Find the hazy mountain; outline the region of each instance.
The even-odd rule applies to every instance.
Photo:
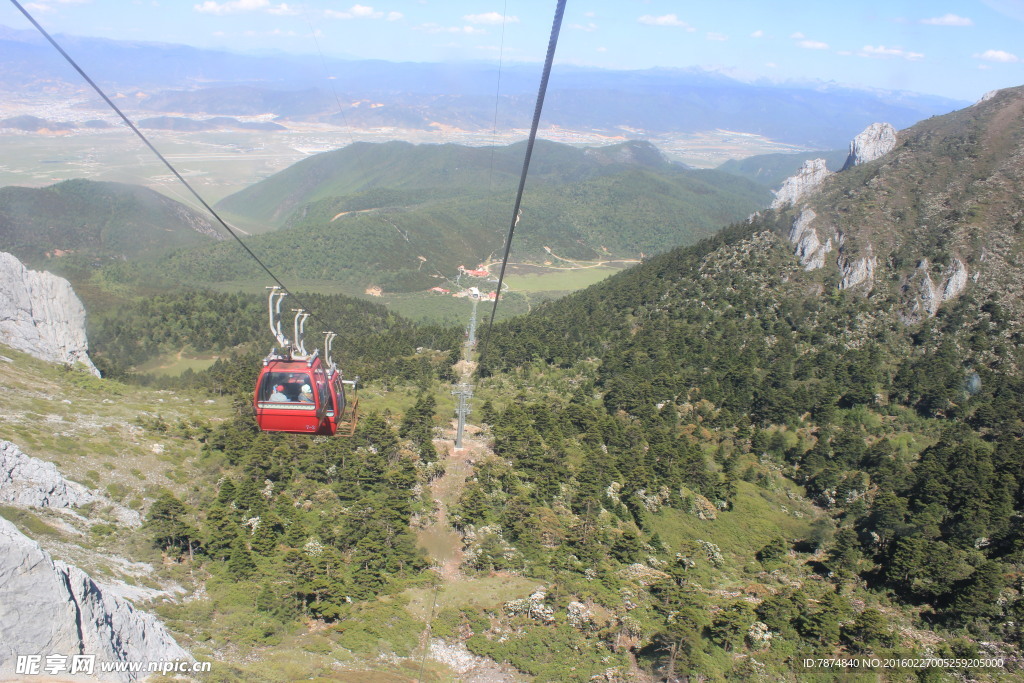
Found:
[[[359,127],[395,126],[425,130],[438,123],[470,130],[488,130],[495,124],[495,85],[499,79],[498,66],[484,63],[399,63],[329,59],[308,55],[252,56],[173,45],[63,36],[57,37],[88,73],[104,87],[120,90],[138,89],[145,95],[138,104],[147,111],[226,115],[271,114],[286,118],[329,121]],[[944,113],[964,103],[902,92],[866,91],[833,85],[749,84],[701,69],[653,69],[624,72],[560,65],[551,76],[543,123],[573,130],[597,131],[637,136],[725,129],[760,134],[779,141],[808,146],[836,147],[872,122],[885,120],[900,128],[931,115]],[[34,33],[4,29],[0,34],[0,88],[16,91],[82,87],[78,76]],[[501,68],[497,126],[503,130],[521,128],[530,120],[539,74],[539,65],[505,65]]]
[[[30,265],[45,264],[50,258],[74,255],[79,259],[135,258],[160,254],[177,248],[212,242],[220,237],[211,220],[174,200],[146,188],[118,183],[71,180],[44,188],[0,187],[0,250],[9,251]]]

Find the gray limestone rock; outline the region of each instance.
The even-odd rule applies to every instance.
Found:
[[[953,299],[963,292],[967,285],[968,279],[968,272],[964,263],[959,258],[954,258],[950,267],[950,271],[944,284],[941,297],[943,302]]]
[[[119,521],[128,526],[137,527],[141,525],[141,515],[93,492],[81,484],[64,478],[54,464],[27,455],[14,443],[0,439],[0,503],[22,506],[54,508],[75,508],[97,501],[111,506]]]
[[[193,661],[191,655],[178,645],[154,616],[137,611],[130,603],[101,589],[87,574],[77,568],[55,560],[35,542],[25,536],[9,521],[0,517],[0,680],[14,675],[17,655],[62,655],[69,658],[74,655],[95,655],[97,666],[93,680],[130,681],[140,680],[145,674],[129,672],[100,675],[98,662]]]
[[[775,193],[776,197],[769,208],[778,209],[795,204],[801,198],[823,183],[832,173],[826,167],[826,161],[822,159],[806,160],[798,173],[786,179],[780,189]]]
[[[863,284],[871,285],[874,280],[874,273],[877,263],[877,259],[872,256],[868,256],[857,259],[851,260],[841,256],[838,263],[841,274],[840,289],[848,289]]]
[[[806,207],[794,221],[790,230],[789,239],[794,246],[794,250],[802,266],[809,271],[824,267],[826,254],[832,251],[831,238],[822,244],[818,234],[812,223],[816,217],[815,212]]]
[[[72,365],[81,364],[98,377],[99,373],[88,356],[88,345],[85,326],[86,312],[68,281],[50,273],[28,270],[15,256],[0,251],[0,342],[47,361]]]
[[[894,149],[897,141],[897,132],[891,124],[885,123],[873,123],[853,139],[850,144],[850,152],[842,170],[843,170],[878,159]]]

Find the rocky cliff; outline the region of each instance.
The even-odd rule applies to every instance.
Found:
[[[0,342],[44,360],[71,365],[82,365],[98,377],[99,373],[89,358],[85,325],[86,315],[84,307],[67,281],[50,273],[28,270],[15,256],[0,251]]]
[[[832,174],[826,167],[826,159],[815,159],[805,161],[803,166],[798,173],[786,179],[776,194],[776,197],[769,208],[778,209],[797,204],[800,198],[810,193],[823,183]]]
[[[850,152],[842,170],[873,161],[887,154],[895,148],[897,140],[897,134],[895,128],[887,123],[873,123],[853,139],[850,144]]]
[[[141,517],[139,513],[118,504],[78,483],[64,478],[54,464],[27,455],[14,443],[0,439],[0,503],[18,506],[72,509],[95,502],[107,505],[122,524],[133,527],[141,526]]]
[[[876,296],[908,324],[936,316],[943,305],[971,292],[972,300],[997,302],[1010,320],[1024,318],[1024,270],[1019,266],[1024,222],[1024,87],[1001,90],[965,109],[931,118],[897,134],[889,124],[872,124],[851,143],[849,159],[843,170],[814,183],[818,175],[808,166],[787,182],[772,208],[761,217],[774,222],[776,232],[787,238],[805,270],[822,272],[806,276],[864,296]]]
[[[0,678],[5,680],[14,675],[18,655],[55,655],[70,658],[75,655],[95,655],[96,671],[88,680],[136,681],[141,674],[131,672],[100,674],[98,665],[105,662],[143,662],[193,660],[190,654],[177,644],[155,617],[135,610],[129,602],[103,591],[87,574],[77,568],[55,560],[36,543],[21,533],[6,519],[0,518]]]

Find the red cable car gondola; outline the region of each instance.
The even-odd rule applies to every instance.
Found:
[[[275,347],[263,361],[263,366],[255,388],[253,403],[257,422],[261,431],[350,436],[354,433],[357,420],[357,398],[347,402],[345,384],[351,385],[354,394],[356,382],[344,380],[340,371],[331,359],[331,344],[336,334],[327,331],[325,342],[326,360],[322,359],[316,349],[311,355],[304,348],[304,323],[309,314],[300,309],[296,311],[294,331],[296,341],[293,345],[282,333],[279,317],[281,301],[287,293],[273,286],[269,298],[270,329],[283,350],[279,353]]]

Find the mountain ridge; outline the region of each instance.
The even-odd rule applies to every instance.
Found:
[[[428,130],[436,123],[473,130],[521,129],[530,118],[539,70],[538,65],[506,64],[500,68],[502,87],[496,121],[494,87],[499,66],[486,63],[434,64],[344,60],[292,55],[252,56],[173,45],[129,42],[60,35],[70,52],[90,55],[83,65],[101,82],[143,94],[141,109],[156,112],[220,115],[269,114],[301,120],[334,121],[342,125],[369,128],[384,126]],[[832,147],[844,144],[854,132],[876,120],[887,120],[902,128],[925,116],[948,111],[963,103],[934,96],[844,88],[831,83],[814,85],[745,83],[716,72],[681,69],[652,69],[623,72],[561,65],[550,83],[544,122],[570,130],[595,130],[640,136],[724,129],[760,134],[780,141],[812,147]],[[53,51],[29,33],[7,29],[0,38],[0,87],[15,91],[42,86],[49,90],[82,89]],[[333,93],[322,87],[324,68],[331,74]]]

